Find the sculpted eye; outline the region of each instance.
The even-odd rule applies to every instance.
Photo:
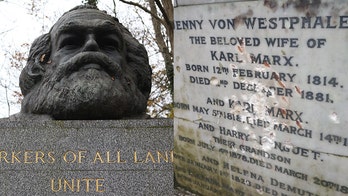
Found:
[[[113,37],[114,36],[107,36],[103,37],[98,40],[98,44],[101,49],[104,50],[111,51],[115,50],[119,51],[121,50],[119,41],[118,39]]]
[[[59,44],[59,49],[65,48],[64,49],[70,50],[74,49],[79,48],[81,47],[83,43],[83,39],[81,37],[75,36],[67,36],[62,39],[61,40]]]

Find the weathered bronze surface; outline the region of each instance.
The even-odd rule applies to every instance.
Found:
[[[24,97],[22,104],[21,112],[11,117],[13,119],[32,119],[41,118],[62,119],[110,119],[133,118],[146,118],[145,112],[151,87],[151,71],[146,50],[117,19],[92,6],[78,6],[64,14],[53,26],[49,32],[38,37],[34,42],[31,47],[27,63],[20,76],[20,87]]]

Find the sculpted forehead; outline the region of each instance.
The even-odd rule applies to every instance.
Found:
[[[113,28],[117,28],[116,25],[116,21],[109,15],[101,11],[92,9],[81,9],[77,10],[74,10],[70,12],[63,15],[54,25],[51,30],[51,35],[55,36],[65,28],[71,26],[82,26],[94,28],[92,27],[97,26],[113,26]]]

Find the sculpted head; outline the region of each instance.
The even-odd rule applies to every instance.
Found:
[[[49,32],[37,38],[31,46],[27,63],[20,76],[20,87],[24,97],[21,110],[21,114],[39,114],[48,115],[55,119],[105,119],[138,118],[144,117],[151,86],[151,73],[146,50],[130,33],[118,20],[92,6],[78,6],[64,14],[53,26]]]

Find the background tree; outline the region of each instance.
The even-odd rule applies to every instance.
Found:
[[[0,58],[0,88],[2,88],[0,104],[1,104],[2,116],[5,114],[9,115],[13,113],[13,111],[18,111],[18,109],[22,99],[22,95],[19,90],[18,79],[20,72],[24,66],[26,62],[30,46],[30,41],[28,40],[23,41],[18,44],[14,44],[8,39],[15,29],[15,25],[3,25],[3,29],[7,30],[0,32],[0,54],[2,58]],[[39,14],[42,9],[42,0],[29,0],[21,3],[21,10],[24,10],[26,15],[30,17],[35,18],[41,23],[44,19],[49,19],[45,15]],[[42,25],[36,25],[39,27],[38,30],[43,32],[47,26],[42,23]],[[7,1],[0,1],[2,6],[6,3],[12,3]],[[7,13],[2,15],[4,22],[9,18],[4,17],[4,15],[7,16]],[[14,36],[14,40],[22,40],[24,39]],[[4,105],[6,105],[6,110],[4,106]]]
[[[149,15],[152,26],[150,29],[148,26],[147,34],[142,36],[145,37],[150,38],[145,46],[147,45],[151,45],[151,47],[156,49],[163,59],[152,66],[153,70],[153,89],[148,104],[151,111],[149,113],[154,117],[173,117],[172,103],[173,91],[173,46],[174,39],[173,30],[173,5],[171,0],[140,0],[136,2],[125,0],[118,0],[128,5],[133,6],[138,14],[138,20],[142,21],[144,27],[145,25],[144,18],[144,12]],[[164,69],[159,65],[164,63]],[[115,0],[113,0],[115,7],[116,5]]]
[[[163,57],[165,63],[166,73],[169,81],[169,85],[168,87],[172,95],[173,93],[173,49],[174,45],[173,44],[174,40],[173,27],[173,5],[171,0],[149,0],[143,3],[138,3],[131,1],[124,0],[120,0],[121,2],[138,7],[147,13],[150,14],[155,35],[155,41]]]

